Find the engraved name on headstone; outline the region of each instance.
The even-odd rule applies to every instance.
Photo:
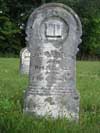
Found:
[[[74,11],[70,8],[62,4],[57,4],[53,3],[51,4],[47,4],[42,6],[34,11],[29,18],[26,31],[27,37],[27,41],[31,55],[30,63],[30,67],[29,84],[28,89],[27,89],[24,101],[24,112],[31,113],[42,116],[48,115],[55,118],[60,117],[66,117],[69,119],[78,120],[79,118],[79,95],[76,89],[76,58],[77,48],[80,42],[80,38],[82,34],[82,30],[80,21],[78,17]]]
[[[20,73],[23,74],[29,74],[30,60],[30,53],[27,47],[25,48],[23,48],[20,53]]]

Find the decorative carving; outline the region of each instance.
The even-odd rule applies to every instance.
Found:
[[[50,38],[48,37],[56,38],[54,37],[58,38],[61,38],[62,36],[62,28],[63,28],[61,23],[52,23],[54,22],[50,23],[52,22],[48,22],[45,24],[45,28],[46,32],[45,30],[46,36],[46,37]]]

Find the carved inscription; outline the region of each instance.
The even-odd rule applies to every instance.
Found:
[[[40,63],[41,64],[35,63],[34,66],[34,73],[37,73],[33,76],[32,80],[36,82],[40,81],[43,82],[48,81],[49,84],[48,87],[50,84],[53,85],[55,81],[56,82],[65,82],[66,80],[70,80],[72,77],[71,71],[68,69],[67,68],[65,69],[62,67],[61,66],[62,63],[61,62],[64,57],[64,53],[62,51],[62,47],[60,47],[60,48],[56,50],[57,49],[46,50],[44,46],[43,50],[41,47],[41,49],[39,48],[37,49],[33,56],[35,57],[33,58],[39,58],[39,59],[41,58],[40,62],[41,60],[42,62]],[[46,63],[42,63],[43,62],[45,62]]]

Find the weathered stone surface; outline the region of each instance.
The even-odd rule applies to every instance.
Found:
[[[79,19],[75,12],[70,8],[62,4],[58,4],[52,3],[53,4],[48,4],[44,5],[37,9],[30,15],[27,26],[26,32],[27,36],[26,38],[31,55],[30,66],[29,84],[28,88],[26,92],[24,104],[24,112],[31,113],[41,116],[49,115],[50,116],[55,118],[60,117],[66,117],[69,119],[78,120],[79,116],[79,95],[76,89],[76,58],[77,48],[81,40],[80,39],[82,32],[81,24]]]
[[[29,74],[30,60],[30,53],[27,47],[26,47],[22,49],[20,53],[20,73],[23,74]]]

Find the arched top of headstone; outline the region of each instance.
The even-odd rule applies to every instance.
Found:
[[[78,42],[77,44],[79,44],[81,40],[80,41],[80,37],[82,34],[82,28],[80,20],[76,13],[69,7],[63,4],[59,3],[48,3],[50,4],[45,4],[38,8],[34,11],[33,11],[28,20],[27,26],[26,29],[26,35],[27,33],[26,41],[27,41],[29,45],[31,41],[30,41],[33,36],[34,33],[33,33],[34,25],[35,27],[37,26],[38,28],[38,32],[41,37],[42,36],[42,39],[45,40],[45,36],[44,38],[43,33],[44,31],[41,29],[44,28],[43,25],[44,22],[48,24],[48,18],[50,22],[51,21],[53,21],[49,19],[53,17],[54,17],[53,22],[53,23],[57,23],[56,22],[57,17],[58,19],[61,23],[57,24],[60,25],[59,30],[60,31],[55,32],[55,37],[54,39],[57,40],[56,38],[58,38],[59,39],[61,35],[61,32],[67,32],[68,35],[67,36],[69,35],[70,36],[72,35],[73,37],[73,34],[70,34],[74,32],[76,34]],[[67,31],[65,30],[61,31],[60,28],[62,24],[63,26],[63,22],[65,22],[65,26],[68,26]],[[51,39],[53,35],[52,30],[50,34],[48,29],[46,32],[46,35],[49,39],[51,35]],[[41,30],[42,31],[42,35],[41,36],[40,34]],[[64,20],[63,21],[62,23],[60,19]],[[34,32],[36,33],[37,31],[36,29]],[[49,26],[47,25],[46,25],[47,27]],[[63,37],[64,39],[64,34]]]
[[[30,53],[27,47],[23,48],[22,48],[20,52],[20,56],[21,58],[24,54],[28,53],[29,55]]]

